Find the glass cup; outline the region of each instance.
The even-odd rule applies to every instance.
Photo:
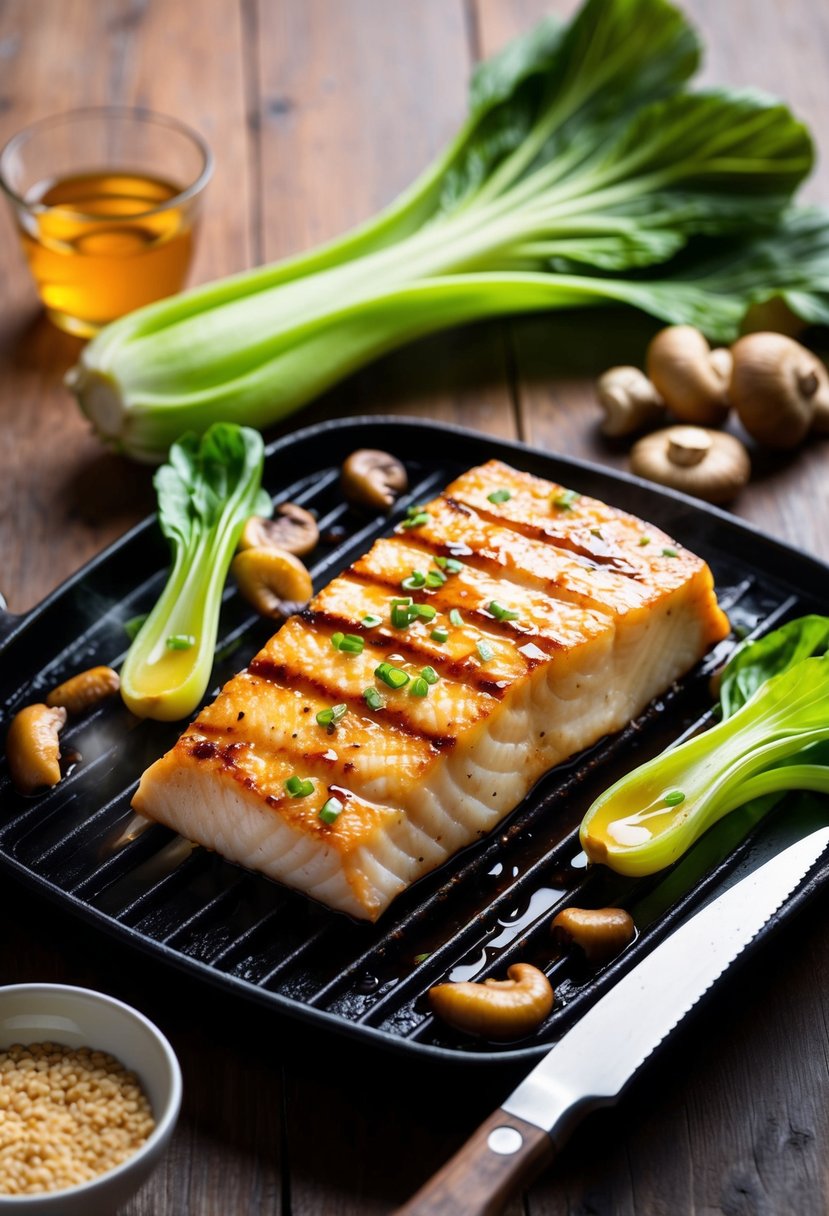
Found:
[[[108,322],[144,304],[181,290],[189,268],[202,196],[212,171],[212,154],[200,136],[177,120],[140,109],[105,107],[73,111],[40,121],[13,136],[0,153],[0,183],[13,209],[29,266],[47,313],[56,326],[75,334],[90,336]]]

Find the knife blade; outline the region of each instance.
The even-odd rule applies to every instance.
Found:
[[[397,1210],[399,1216],[496,1216],[520,1184],[527,1184],[551,1161],[584,1116],[596,1108],[613,1104],[647,1059],[754,938],[796,888],[829,845],[829,828],[821,828],[796,842],[740,880],[689,917],[607,992],[559,1041],[459,1151],[407,1204]]]

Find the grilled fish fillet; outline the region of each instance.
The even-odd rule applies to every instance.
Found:
[[[493,461],[466,473],[316,595],[302,615],[291,617],[244,671],[232,679],[167,754],[145,771],[132,806],[195,841],[354,917],[375,920],[400,892],[463,846],[491,831],[549,768],[628,722],[729,631],[706,564],[651,525],[592,499]],[[390,600],[408,595],[427,610],[402,629],[391,622]],[[376,673],[383,662],[411,677],[405,687],[392,689]],[[331,642],[337,632],[361,637],[361,653],[340,652]],[[292,797],[284,784],[293,776],[312,783],[313,793]],[[333,726],[319,725],[316,714],[337,705],[347,709]],[[424,666],[437,682],[414,684]],[[372,709],[364,694],[371,688],[383,701]]]

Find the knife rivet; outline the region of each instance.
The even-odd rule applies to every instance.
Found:
[[[518,1151],[523,1146],[523,1137],[517,1129],[507,1126],[496,1127],[489,1135],[487,1143],[490,1150],[501,1155],[509,1155]]]

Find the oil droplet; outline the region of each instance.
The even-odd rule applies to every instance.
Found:
[[[379,987],[379,979],[369,973],[365,973],[357,979],[354,986],[356,992],[362,995],[369,995],[377,991]]]

